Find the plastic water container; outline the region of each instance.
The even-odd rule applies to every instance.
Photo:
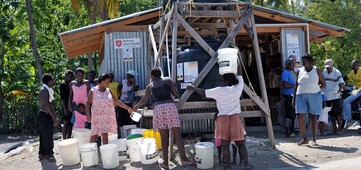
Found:
[[[80,152],[83,165],[83,166],[88,167],[96,165],[99,163],[98,158],[98,152],[97,143],[88,143],[86,144],[80,145]]]
[[[127,159],[127,142],[126,138],[121,138],[119,139],[110,141],[111,144],[117,144],[117,148],[119,161],[126,161]]]
[[[146,165],[156,163],[158,160],[158,150],[156,146],[156,140],[153,138],[143,138],[138,142],[139,152],[141,160],[141,163]]]
[[[214,164],[214,156],[213,158],[214,150],[214,144],[210,142],[200,142],[195,144],[195,150],[196,154],[195,157],[196,163],[196,167],[199,169],[208,169],[213,168]]]
[[[79,150],[78,139],[74,139],[66,139],[58,143],[59,150],[63,163],[64,166],[71,166],[80,163],[80,155]]]
[[[133,128],[135,129],[131,129],[131,134],[143,134],[143,132],[147,129],[141,128]]]
[[[117,149],[117,145],[115,144],[108,144],[100,146],[100,150],[102,159],[102,164],[104,169],[111,169],[115,168],[119,166],[119,161]]]
[[[74,138],[78,139],[79,145],[79,146],[90,142],[91,132],[91,130],[90,129],[80,128],[75,128],[72,130],[72,134],[73,138]]]
[[[222,48],[217,51],[218,55],[219,73],[221,75],[228,73],[233,73],[237,75],[237,69],[239,62],[238,53],[238,49],[234,48]]]
[[[143,137],[146,138],[155,138],[156,142],[156,143],[158,150],[162,149],[161,143],[161,139],[160,132],[155,131],[152,129],[147,129],[149,130],[145,130],[143,133]]]
[[[140,155],[139,152],[139,148],[137,144],[142,139],[144,138],[142,137],[140,138],[136,138],[128,140],[127,141],[128,150],[131,163],[132,162],[137,162],[141,161]]]

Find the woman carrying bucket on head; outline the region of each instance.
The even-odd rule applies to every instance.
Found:
[[[154,103],[153,124],[153,129],[160,132],[161,136],[162,149],[164,162],[160,164],[161,168],[169,169],[168,160],[168,131],[170,128],[174,136],[177,144],[181,159],[182,166],[188,166],[192,164],[186,156],[185,152],[184,145],[180,132],[180,121],[178,115],[178,111],[174,102],[171,95],[178,96],[175,84],[168,78],[161,79],[161,72],[159,68],[154,68],[151,72],[151,76],[152,82],[147,86],[145,94],[143,98],[135,105],[134,110],[137,111],[149,98],[153,94],[155,99]]]
[[[128,113],[132,113],[133,110],[117,99],[110,91],[108,87],[111,79],[111,75],[107,73],[103,73],[103,74],[99,76],[99,84],[90,90],[87,100],[86,105],[87,122],[91,122],[91,137],[90,142],[95,142],[98,136],[102,136],[103,140],[103,144],[108,144],[108,133],[117,133],[117,125],[115,112],[114,105],[121,107],[128,110]],[[91,105],[91,110],[92,116],[90,113],[90,107]]]
[[[192,85],[187,86],[187,89],[198,93],[209,98],[212,98],[216,100],[217,108],[219,112],[217,118],[215,133],[215,137],[221,139],[221,142],[223,154],[226,165],[225,169],[231,169],[230,158],[230,148],[229,150],[230,141],[234,141],[238,148],[239,154],[243,160],[246,169],[251,169],[254,167],[248,163],[248,154],[245,142],[243,125],[240,119],[240,98],[242,94],[244,85],[243,79],[241,75],[236,76],[233,72],[238,72],[239,75],[241,71],[241,66],[236,69],[229,69],[228,73],[222,72],[224,81],[226,85],[225,87],[218,87],[211,89],[204,90],[206,89],[197,88]],[[237,53],[235,53],[233,61],[237,61],[238,57]],[[231,61],[229,63],[237,63]]]

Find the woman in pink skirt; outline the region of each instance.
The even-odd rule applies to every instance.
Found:
[[[186,156],[185,152],[184,145],[180,132],[180,121],[178,115],[178,111],[172,98],[171,95],[178,96],[175,84],[168,78],[161,79],[161,72],[158,67],[151,71],[152,82],[148,85],[146,89],[145,96],[135,105],[134,110],[138,110],[140,106],[141,106],[147,102],[152,93],[155,99],[154,101],[153,124],[153,129],[160,132],[161,136],[163,158],[164,162],[160,164],[161,168],[167,169],[169,168],[168,155],[168,131],[170,128],[174,135],[178,149],[180,154],[182,166],[187,166],[192,165]]]
[[[125,109],[128,110],[128,113],[131,114],[133,110],[117,99],[110,91],[108,87],[111,78],[110,74],[105,73],[100,75],[98,80],[99,84],[91,89],[88,96],[86,104],[86,108],[87,120],[89,123],[91,120],[91,137],[90,142],[95,142],[98,136],[102,136],[103,140],[103,144],[108,144],[108,133],[117,133],[117,125],[115,112],[114,105],[116,105]],[[91,106],[91,114],[90,114],[90,104]]]

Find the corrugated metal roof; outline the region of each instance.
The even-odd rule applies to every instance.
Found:
[[[85,30],[92,28],[99,27],[97,26],[102,26],[114,23],[128,19],[142,15],[158,11],[162,9],[161,7],[157,7],[152,9],[139,12],[127,15],[117,18],[101,22],[87,26],[79,28],[64,32],[58,34],[61,36],[62,35],[74,33]]]
[[[297,16],[280,11],[279,11],[272,9],[256,5],[253,5],[254,9],[264,12],[276,15],[280,15],[284,17],[292,19],[297,20],[304,23],[311,23],[311,22],[318,26],[324,27],[325,28],[334,30],[339,31],[345,31],[350,32],[350,30],[346,28],[333,25],[318,21],[309,19],[303,17]]]

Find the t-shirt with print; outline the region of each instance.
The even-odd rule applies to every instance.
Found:
[[[210,89],[205,90],[206,97],[215,99],[218,111],[219,111],[218,116],[223,115],[227,115],[238,114],[241,112],[240,105],[240,95],[241,97],[243,91],[244,83],[242,76],[237,76],[239,83],[236,85],[222,87],[218,87]]]
[[[283,85],[283,82],[286,82],[291,85],[295,85],[296,84],[293,74],[290,70],[284,69],[281,75],[281,80]],[[282,86],[282,94],[285,95],[293,95],[294,91],[294,88],[289,88]]]

